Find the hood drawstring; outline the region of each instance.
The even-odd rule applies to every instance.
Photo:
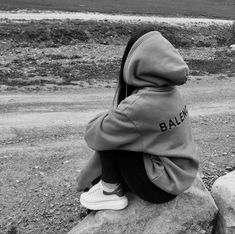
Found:
[[[126,97],[128,97],[128,85],[126,83],[125,96]]]

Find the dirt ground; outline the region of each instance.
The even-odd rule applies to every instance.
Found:
[[[0,195],[1,199],[0,208],[0,234],[16,230],[20,233],[65,233],[78,223],[86,214],[86,210],[80,207],[79,194],[75,190],[75,179],[79,171],[92,153],[83,140],[84,128],[87,121],[97,113],[110,107],[115,88],[98,87],[94,88],[67,88],[57,91],[43,90],[36,92],[9,91],[0,93],[0,134],[0,184],[1,188]],[[217,177],[235,169],[234,126],[234,114],[235,86],[234,77],[223,77],[214,75],[205,77],[192,77],[187,84],[180,89],[188,104],[192,120],[192,126],[194,138],[197,144],[198,153],[201,159],[201,169],[204,174],[203,178],[209,190],[212,183]]]

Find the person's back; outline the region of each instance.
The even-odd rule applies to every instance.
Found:
[[[177,89],[174,87],[160,88],[149,87],[138,90],[124,101],[121,105],[130,106],[123,111],[133,123],[134,122],[137,129],[140,133],[140,140],[135,142],[137,146],[142,148],[137,151],[145,152],[144,160],[146,171],[152,182],[162,189],[173,194],[178,194],[186,189],[190,186],[196,175],[198,167],[198,159],[195,150],[195,146],[192,138],[189,118],[187,108],[180,95]],[[132,147],[128,146],[128,150],[138,150],[134,144]],[[123,138],[125,139],[125,134],[123,134]]]

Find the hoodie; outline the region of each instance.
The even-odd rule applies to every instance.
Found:
[[[123,74],[125,82],[130,85],[137,87],[133,94],[124,99],[117,107],[112,107],[108,112],[98,115],[88,123],[86,130],[85,139],[89,147],[96,151],[113,150],[123,150],[139,152],[143,152],[143,159],[147,175],[154,184],[165,191],[176,195],[184,191],[190,187],[196,175],[198,168],[198,158],[195,152],[195,146],[192,137],[189,116],[187,108],[176,87],[185,83],[187,79],[189,71],[188,67],[181,56],[168,40],[166,40],[158,31],[152,31],[139,38],[132,47],[125,62]],[[135,166],[134,159],[133,160],[133,166]]]

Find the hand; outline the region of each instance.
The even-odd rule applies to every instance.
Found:
[[[81,192],[86,188],[90,186],[90,185],[89,181],[85,180],[87,179],[84,175],[87,173],[84,173],[84,170],[82,170],[77,178],[76,190],[79,192]]]
[[[91,158],[88,162],[86,166],[82,169],[78,177],[77,176],[77,181],[76,190],[79,192],[83,191],[86,188],[91,186],[92,181],[94,181],[97,177],[101,176],[101,169],[102,171],[100,159],[98,152],[96,152]]]

